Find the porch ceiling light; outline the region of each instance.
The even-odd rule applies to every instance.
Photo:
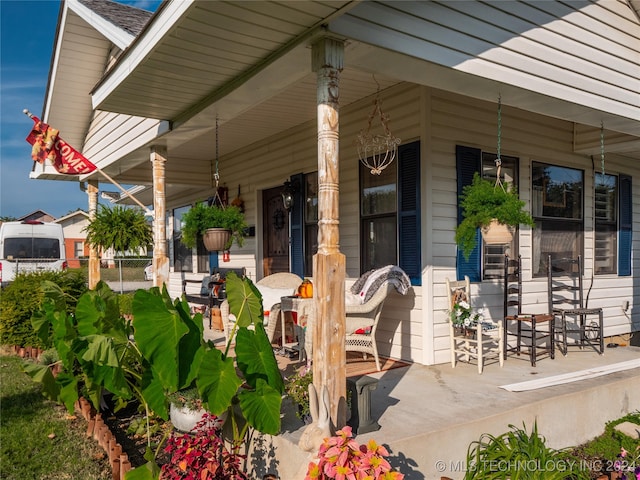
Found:
[[[294,202],[295,185],[291,182],[287,180],[284,184],[284,188],[281,193],[283,201],[284,208],[289,212],[293,206]]]
[[[401,142],[401,139],[392,135],[388,125],[389,117],[383,112],[379,95],[376,95],[373,110],[368,119],[368,124],[367,128],[359,133],[356,140],[356,145],[359,158],[363,165],[370,169],[370,174],[380,175],[383,170],[395,160],[398,146]],[[372,133],[372,122],[377,115],[383,131],[382,135]]]

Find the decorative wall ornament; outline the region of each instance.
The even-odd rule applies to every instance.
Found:
[[[393,136],[388,125],[389,117],[383,112],[378,88],[374,102],[373,109],[368,119],[368,126],[358,134],[356,141],[357,150],[359,158],[363,165],[369,168],[371,174],[380,175],[385,168],[393,162],[397,154],[397,149],[401,142],[400,138]],[[375,135],[372,131],[372,123],[377,115],[384,133]]]

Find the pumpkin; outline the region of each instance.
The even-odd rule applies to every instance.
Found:
[[[302,283],[298,288],[297,292],[300,297],[305,298],[312,298],[313,296],[313,286],[312,282],[308,279],[305,279]]]

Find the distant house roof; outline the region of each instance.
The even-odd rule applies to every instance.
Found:
[[[83,210],[79,209],[77,210],[69,213],[55,220],[55,223],[62,223],[69,219],[74,217],[77,216],[82,216],[86,218],[89,218],[89,214]]]
[[[79,2],[116,26],[135,36],[140,33],[153,13],[151,12],[127,5],[107,0],[79,0]]]
[[[37,210],[21,217],[17,218],[17,221],[26,221],[30,220],[48,222],[53,222],[56,217],[42,210]]]

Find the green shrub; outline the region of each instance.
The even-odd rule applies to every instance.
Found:
[[[0,298],[0,344],[5,345],[31,346],[41,348],[49,348],[51,345],[44,342],[38,338],[31,324],[31,316],[42,307],[43,293],[40,286],[43,281],[48,280],[58,284],[67,297],[68,313],[74,311],[77,300],[83,292],[87,290],[87,281],[84,275],[76,271],[55,272],[47,271],[38,273],[18,274],[13,282],[1,291]]]
[[[118,302],[120,314],[124,316],[132,316],[132,309],[134,294],[134,292],[130,292],[128,293],[118,294]]]
[[[619,419],[607,423],[603,434],[591,441],[574,449],[574,455],[580,458],[596,458],[602,461],[605,466],[615,460],[622,447],[629,452],[633,452],[637,456],[640,452],[636,452],[638,445],[637,439],[629,437],[616,430],[615,427],[620,424],[626,422],[631,422],[636,424],[640,424],[640,409]]]
[[[525,428],[521,429],[508,425],[511,430],[498,436],[483,434],[478,441],[472,442],[468,449],[466,461],[467,471],[464,480],[482,479],[487,480],[500,479],[544,480],[589,479],[589,472],[582,469],[579,463],[575,461],[568,449],[556,450],[546,446],[546,439],[538,434],[537,423],[535,423],[529,435]]]

